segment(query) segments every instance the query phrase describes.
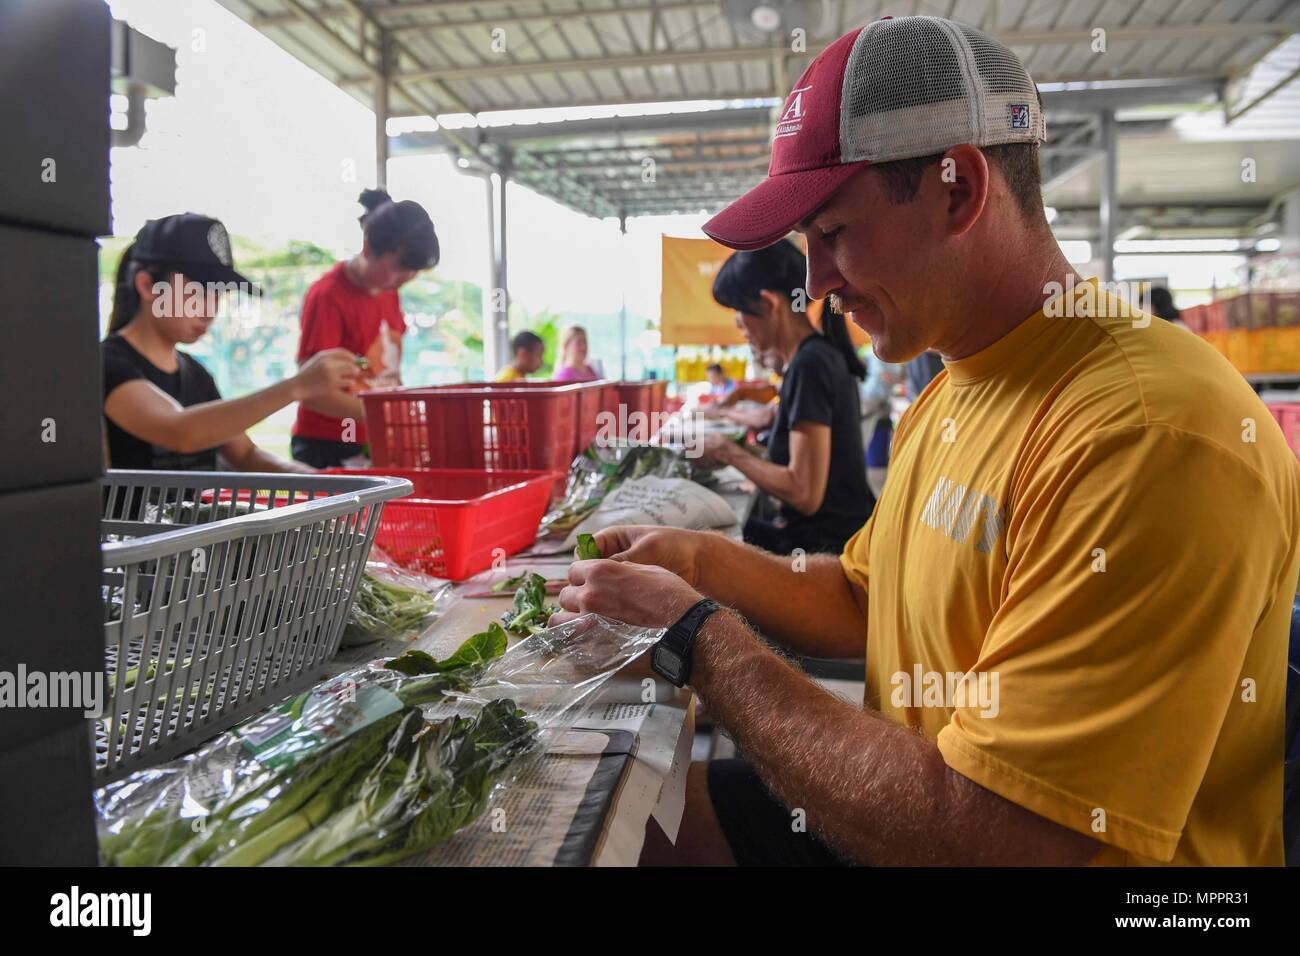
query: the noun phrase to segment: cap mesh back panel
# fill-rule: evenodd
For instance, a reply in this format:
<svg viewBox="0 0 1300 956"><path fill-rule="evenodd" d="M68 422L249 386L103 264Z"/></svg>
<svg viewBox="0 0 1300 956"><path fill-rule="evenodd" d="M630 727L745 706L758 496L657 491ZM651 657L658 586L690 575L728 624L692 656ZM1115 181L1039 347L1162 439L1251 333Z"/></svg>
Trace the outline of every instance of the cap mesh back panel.
<svg viewBox="0 0 1300 956"><path fill-rule="evenodd" d="M969 44L974 55L977 70L986 91L985 104L986 111L985 124L988 135L983 145L1036 140L1044 136L1040 100L1035 85L1022 64L1008 48L993 38L964 24L956 24ZM1028 126L1012 126L1010 110L1013 106L1028 106Z"/></svg>
<svg viewBox="0 0 1300 956"><path fill-rule="evenodd" d="M861 32L846 65L840 132L842 161L885 161L937 154L962 141L981 145L1034 139L1040 116L1036 91L1026 72L1009 50L974 29L921 15L874 22ZM981 90L970 89L962 64L966 53L948 31L955 27L969 44ZM1029 129L1010 127L1009 110L1011 104L1030 104ZM982 125L976 108L985 99Z"/></svg>

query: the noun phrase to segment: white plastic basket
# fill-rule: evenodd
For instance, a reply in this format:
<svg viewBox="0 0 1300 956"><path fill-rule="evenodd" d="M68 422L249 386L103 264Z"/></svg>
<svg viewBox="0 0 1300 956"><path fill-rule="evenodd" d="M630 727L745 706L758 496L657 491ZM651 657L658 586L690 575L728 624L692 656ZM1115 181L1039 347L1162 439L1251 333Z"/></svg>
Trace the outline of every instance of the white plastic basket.
<svg viewBox="0 0 1300 956"><path fill-rule="evenodd" d="M397 478L189 472L109 471L103 479L102 557L106 690L105 713L95 724L96 779L100 785L175 756L322 678L321 666L336 654L349 608L386 501L412 492L411 482Z"/></svg>

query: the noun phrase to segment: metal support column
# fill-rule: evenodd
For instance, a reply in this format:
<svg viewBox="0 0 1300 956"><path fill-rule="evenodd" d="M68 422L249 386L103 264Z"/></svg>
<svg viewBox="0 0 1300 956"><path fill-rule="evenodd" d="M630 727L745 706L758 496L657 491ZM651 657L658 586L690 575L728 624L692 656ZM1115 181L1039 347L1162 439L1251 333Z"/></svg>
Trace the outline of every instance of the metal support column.
<svg viewBox="0 0 1300 956"><path fill-rule="evenodd" d="M1113 110L1107 109L1100 112L1098 131L1102 155L1099 195L1099 246L1096 256L1101 262L1101 277L1104 282L1114 282L1114 247L1119 217L1119 201L1117 189L1117 129Z"/></svg>
<svg viewBox="0 0 1300 956"><path fill-rule="evenodd" d="M484 348L484 366L483 371L485 379L491 380L504 363L497 353L493 330L495 322L495 289L497 282L497 241L495 221L495 186L492 174L483 174L489 259L488 266L488 280L483 289L482 312L482 332Z"/></svg>
<svg viewBox="0 0 1300 956"><path fill-rule="evenodd" d="M496 272L494 283L494 303L497 307L494 323L493 337L498 369L510 359L509 350L509 311L510 299L508 275L508 209L507 198L509 181L512 171L512 152L509 147L503 147L500 154L497 224L498 234Z"/></svg>
<svg viewBox="0 0 1300 956"><path fill-rule="evenodd" d="M620 380L627 380L627 316L626 293L626 276L625 272L626 260L626 214L625 210L620 210L619 221L620 239L619 250L621 299L620 314Z"/></svg>
<svg viewBox="0 0 1300 956"><path fill-rule="evenodd" d="M378 40L379 68L373 75L373 100L375 120L376 176L376 187L382 189L387 189L386 173L389 156L389 144L386 126L390 111L389 100L389 76L391 68L391 49L390 34L386 30L381 32Z"/></svg>

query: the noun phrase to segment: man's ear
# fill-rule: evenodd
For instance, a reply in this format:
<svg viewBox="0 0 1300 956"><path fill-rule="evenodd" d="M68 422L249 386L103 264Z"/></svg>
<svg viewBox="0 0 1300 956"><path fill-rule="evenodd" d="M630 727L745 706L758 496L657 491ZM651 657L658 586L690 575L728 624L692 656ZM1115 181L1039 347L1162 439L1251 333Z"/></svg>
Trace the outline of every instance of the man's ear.
<svg viewBox="0 0 1300 956"><path fill-rule="evenodd" d="M983 213L991 186L989 164L983 152L973 145L963 144L949 149L940 160L938 171L939 186L945 202L949 234L955 237L963 235L971 229Z"/></svg>

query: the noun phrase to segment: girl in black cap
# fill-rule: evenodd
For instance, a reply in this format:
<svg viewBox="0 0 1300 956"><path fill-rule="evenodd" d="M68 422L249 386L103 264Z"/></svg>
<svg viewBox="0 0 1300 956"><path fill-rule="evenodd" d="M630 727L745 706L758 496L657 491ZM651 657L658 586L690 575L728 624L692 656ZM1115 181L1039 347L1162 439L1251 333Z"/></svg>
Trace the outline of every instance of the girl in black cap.
<svg viewBox="0 0 1300 956"><path fill-rule="evenodd" d="M119 261L110 326L101 347L104 369L104 406L110 467L132 469L217 470L218 452L230 468L242 471L312 471L310 467L284 460L255 446L244 431L294 401L314 399L350 388L359 373L355 355L342 348L316 353L294 377L239 399L223 400L211 376L198 361L177 348L177 344L191 344L203 336L213 320L221 294L250 294L253 286L233 268L228 234L219 221L191 213L148 221Z"/></svg>

